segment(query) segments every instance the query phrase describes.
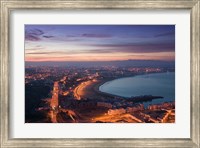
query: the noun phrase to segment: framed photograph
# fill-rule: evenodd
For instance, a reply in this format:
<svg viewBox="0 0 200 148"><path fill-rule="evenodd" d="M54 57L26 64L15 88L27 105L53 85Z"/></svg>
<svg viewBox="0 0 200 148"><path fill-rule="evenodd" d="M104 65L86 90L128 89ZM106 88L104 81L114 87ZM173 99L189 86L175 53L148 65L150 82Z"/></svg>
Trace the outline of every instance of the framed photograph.
<svg viewBox="0 0 200 148"><path fill-rule="evenodd" d="M1 0L1 76L1 94L1 147L125 147L200 147L199 124L199 110L200 82L199 75L200 51L199 47L200 35L199 25L200 17L200 1L194 1L125 1L116 0L112 1L26 1L22 0L16 1Z"/></svg>

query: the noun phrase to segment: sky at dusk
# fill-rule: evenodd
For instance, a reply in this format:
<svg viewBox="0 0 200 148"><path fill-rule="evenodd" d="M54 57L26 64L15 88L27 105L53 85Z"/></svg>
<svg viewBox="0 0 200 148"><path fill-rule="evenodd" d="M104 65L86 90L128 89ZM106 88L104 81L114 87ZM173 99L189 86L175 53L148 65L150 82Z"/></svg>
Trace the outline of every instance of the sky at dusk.
<svg viewBox="0 0 200 148"><path fill-rule="evenodd" d="M154 60L175 61L175 25L25 25L25 61L36 61L40 62L45 61L105 61L128 60Z"/></svg>

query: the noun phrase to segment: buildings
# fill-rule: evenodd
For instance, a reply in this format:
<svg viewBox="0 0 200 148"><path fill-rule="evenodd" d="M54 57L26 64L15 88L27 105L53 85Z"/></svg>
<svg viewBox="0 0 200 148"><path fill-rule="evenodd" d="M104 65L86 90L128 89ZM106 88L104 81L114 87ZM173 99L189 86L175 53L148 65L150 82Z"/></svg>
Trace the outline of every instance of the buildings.
<svg viewBox="0 0 200 148"><path fill-rule="evenodd" d="M148 108L150 110L154 110L167 109L174 109L175 107L175 102L166 102L161 104L157 104L149 105Z"/></svg>
<svg viewBox="0 0 200 148"><path fill-rule="evenodd" d="M101 102L97 102L97 107L103 107L108 108L112 108L112 104L111 103Z"/></svg>

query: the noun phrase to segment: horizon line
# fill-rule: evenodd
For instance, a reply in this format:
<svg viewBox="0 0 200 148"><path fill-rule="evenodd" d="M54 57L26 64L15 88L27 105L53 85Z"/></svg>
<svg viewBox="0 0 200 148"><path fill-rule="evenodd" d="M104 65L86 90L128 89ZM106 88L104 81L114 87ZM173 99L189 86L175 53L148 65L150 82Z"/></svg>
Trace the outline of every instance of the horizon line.
<svg viewBox="0 0 200 148"><path fill-rule="evenodd" d="M104 61L91 61L93 60L89 61L24 61L27 62L110 62L123 61L157 61L170 62L175 62L175 60L152 60L154 59L150 60L145 60L139 59L137 60L131 59L127 60L118 60Z"/></svg>

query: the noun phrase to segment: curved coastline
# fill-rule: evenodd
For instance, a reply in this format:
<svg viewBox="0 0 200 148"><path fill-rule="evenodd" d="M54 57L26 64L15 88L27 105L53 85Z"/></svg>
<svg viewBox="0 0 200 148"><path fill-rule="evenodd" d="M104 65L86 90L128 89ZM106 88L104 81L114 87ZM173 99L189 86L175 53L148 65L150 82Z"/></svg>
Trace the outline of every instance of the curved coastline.
<svg viewBox="0 0 200 148"><path fill-rule="evenodd" d="M137 102L143 102L152 101L154 99L163 99L163 97L161 96L145 95L130 97L126 97L113 94L100 91L99 88L101 85L107 83L102 81L103 82L99 83L93 87L94 91L98 94L100 94L100 96L108 97L110 98L119 100L119 99L121 100L132 101L136 103Z"/></svg>
<svg viewBox="0 0 200 148"><path fill-rule="evenodd" d="M100 91L99 87L100 89L100 85L101 86L108 82L110 82L117 79L108 79L106 80L102 80L93 87L93 89L97 94L107 97L117 98L115 97L119 98L123 98L121 99L126 98L128 97L126 97L117 95L104 92Z"/></svg>
<svg viewBox="0 0 200 148"><path fill-rule="evenodd" d="M80 98L87 98L92 99L96 98L101 100L104 99L123 99L121 100L128 99L134 99L134 97L137 99L143 97L141 96L136 96L127 97L118 95L105 92L101 91L100 88L103 85L107 83L109 83L115 80L123 79L126 78L130 78L139 76L143 75L160 74L160 73L147 73L149 74L143 73L145 74L140 74L132 76L125 77L113 78L99 79L95 81L91 81L91 80L84 82L84 85L80 87L81 86L77 86L76 93L76 94L80 96ZM156 99L158 96L153 96L145 94L147 95L142 96L145 97L149 100L154 99ZM161 73L166 73L167 72L163 72ZM163 97L161 96L159 96L159 97Z"/></svg>
<svg viewBox="0 0 200 148"><path fill-rule="evenodd" d="M95 92L106 97L110 97L114 98L118 97L116 98L127 98L125 97L113 94L108 93L101 91L100 91L99 87L103 85L108 82L115 80L115 79L111 80L103 80L99 83L94 86L94 88L93 88Z"/></svg>
<svg viewBox="0 0 200 148"><path fill-rule="evenodd" d="M99 86L98 89L99 92L112 95L119 96L114 94L113 94L101 91L100 89L101 87L102 86L106 84L111 83L113 81L123 79L136 77L144 75L152 75L153 74L153 75L157 74L161 74L164 73L162 74L167 73L169 72L156 72L158 73L147 73L139 74L131 76L123 77L115 78L108 80L103 83L100 83L102 84L97 86ZM130 97L120 96L118 97L128 98Z"/></svg>
<svg viewBox="0 0 200 148"><path fill-rule="evenodd" d="M115 97L123 99L124 97L119 96L99 91L99 86L100 86L106 82L111 80L113 79L105 79L103 80L98 80L94 81L90 80L86 81L83 83L79 85L75 88L74 94L79 100L83 98L94 99L94 98L98 99L105 98L117 98Z"/></svg>

